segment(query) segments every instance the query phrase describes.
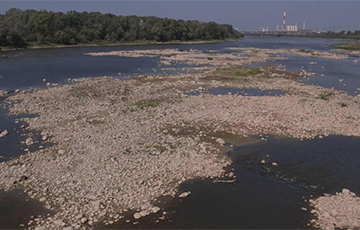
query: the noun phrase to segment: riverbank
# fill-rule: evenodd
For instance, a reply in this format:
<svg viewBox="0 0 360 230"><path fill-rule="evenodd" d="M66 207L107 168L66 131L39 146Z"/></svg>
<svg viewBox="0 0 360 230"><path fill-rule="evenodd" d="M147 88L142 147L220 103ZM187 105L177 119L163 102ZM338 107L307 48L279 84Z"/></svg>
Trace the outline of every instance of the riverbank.
<svg viewBox="0 0 360 230"><path fill-rule="evenodd" d="M53 216L34 220L29 227L41 226L47 229L60 229L64 227L79 229L94 228L98 222L108 223L122 220L123 213L131 209L140 212L132 221L154 212L156 198L166 195L179 196L177 186L185 181L196 178L220 179L225 176L235 179L223 169L232 162L221 151L229 137L239 139L250 136L264 134L306 139L331 135L360 136L359 97L352 97L343 92L299 83L302 73L290 73L274 67L247 68L242 65L279 58L266 52L249 50L245 52L226 54L211 52L169 50L159 53L155 50L120 53L114 52L109 55L161 55L160 62L170 64L175 61L184 61L191 64L208 65L202 72L185 74L144 76L127 80L106 77L72 80L69 85L49 85L49 88L31 91L21 91L5 100L9 104L11 114L38 114L38 117L20 119L29 123L29 131L42 130L41 139L56 145L46 149L36 151L7 162L0 164L0 187L7 190L18 188L25 189L29 196L42 202L46 208L58 211ZM221 87L236 89L282 90L287 94L280 96L247 96L230 93L221 95L212 94L207 91ZM24 144L31 145L39 140L24 138ZM191 96L187 92L197 90L199 95ZM109 54L99 52L99 56Z"/></svg>
<svg viewBox="0 0 360 230"><path fill-rule="evenodd" d="M359 42L357 43L352 43L338 44L337 43L336 48L338 51L350 54L360 55L360 44Z"/></svg>
<svg viewBox="0 0 360 230"><path fill-rule="evenodd" d="M97 44L86 43L74 45L60 45L56 44L42 45L38 45L36 44L32 45L22 48L18 48L0 47L0 52L3 51L10 51L28 49L48 49L63 48L84 47L98 47L105 46L103 47L110 46L125 46L146 45L161 45L182 44L203 44L218 43L230 41L237 41L237 39L226 39L224 40L205 40L185 41L181 41L179 40L166 42L148 41L142 40L130 42L105 43L95 43Z"/></svg>

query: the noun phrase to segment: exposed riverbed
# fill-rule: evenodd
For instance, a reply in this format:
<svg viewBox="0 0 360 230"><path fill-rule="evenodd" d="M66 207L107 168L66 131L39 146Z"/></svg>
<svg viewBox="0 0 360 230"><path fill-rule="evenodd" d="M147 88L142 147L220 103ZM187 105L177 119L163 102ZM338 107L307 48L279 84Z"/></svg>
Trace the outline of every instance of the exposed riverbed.
<svg viewBox="0 0 360 230"><path fill-rule="evenodd" d="M158 46L141 47L140 51L132 52L133 47L117 47L121 52L116 51L111 57L106 54L114 48L75 48L75 52L90 53L101 49L101 56L71 55L70 49L45 51L42 63L51 59L46 52L53 52L58 60L67 60L70 66L81 60L93 60L90 69L104 61L109 62L109 74L117 78L99 78L71 81L69 85L52 87L31 92L21 91L5 100L11 104L10 111L15 114L32 113L40 116L19 119L24 123L15 123L15 119L2 114L0 131L6 129L11 132L0 140L13 142L6 150L4 161L0 168L2 189L23 188L35 200L40 200L46 208L56 211L50 218L37 218L29 227L44 226L51 228L92 228L92 226L138 228L307 228L313 216L307 200L329 193L334 194L346 187L358 194L357 167L359 159L356 153L360 141L353 136L360 136L358 99L352 91L357 82L356 65L351 57L347 60L328 59L332 62L355 66L350 74L337 77L345 82L352 78L351 95L329 88L336 87L335 81L327 82L325 73L323 82L317 86L306 85L301 68L290 69L293 73L286 72L277 65L297 62L285 55L278 58L261 51L252 52L248 55L229 51L228 47L243 47L250 43L257 48L262 39L256 38L252 40L215 44L181 46L181 50L167 49L162 52ZM80 75L68 68L70 75L64 76L59 73L39 76L16 82L8 77L0 79L5 84L1 89L8 90L18 88L45 87L46 82L65 83L66 78L87 77L86 71L79 70ZM319 52L329 51L324 43L330 40L314 39L309 46L300 41L297 48L294 40L286 38L277 44L280 48L313 49ZM276 63L275 67L238 68L255 62ZM25 55L4 58L14 64L33 55L24 51ZM151 47L161 56L122 57L118 56L149 53ZM39 144L35 145L16 144L30 136ZM154 76L122 81L135 74L150 74ZM146 218L134 219L133 214L142 210ZM327 65L323 58L313 58L327 69ZM25 151L20 149L28 148L31 153L12 160ZM188 191L192 193L186 198L177 198L179 194ZM164 204L162 196L175 196ZM29 66L28 74L40 75ZM67 53L67 57L56 56L58 51ZM5 74L10 74L12 69L5 66ZM25 130L19 127L23 124L30 127ZM295 138L276 138L272 135ZM270 39L269 46L277 42ZM116 68L126 68L120 73ZM170 45L165 48L180 48ZM332 87L323 88L326 84Z"/></svg>

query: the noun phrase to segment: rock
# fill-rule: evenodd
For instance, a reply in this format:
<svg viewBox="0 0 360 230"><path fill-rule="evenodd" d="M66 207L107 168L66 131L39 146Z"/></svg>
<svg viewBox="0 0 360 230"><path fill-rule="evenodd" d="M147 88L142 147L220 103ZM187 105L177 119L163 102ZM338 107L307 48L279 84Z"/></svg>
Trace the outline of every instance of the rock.
<svg viewBox="0 0 360 230"><path fill-rule="evenodd" d="M30 145L34 144L34 140L30 137L26 139L25 143L26 145Z"/></svg>
<svg viewBox="0 0 360 230"><path fill-rule="evenodd" d="M5 136L9 134L10 133L6 130L3 130L0 134L0 138Z"/></svg>
<svg viewBox="0 0 360 230"><path fill-rule="evenodd" d="M184 192L180 194L179 197L180 198L185 198L189 196L190 194L190 192Z"/></svg>
<svg viewBox="0 0 360 230"><path fill-rule="evenodd" d="M275 166L279 165L275 162L272 162L273 167L274 166Z"/></svg>
<svg viewBox="0 0 360 230"><path fill-rule="evenodd" d="M84 217L82 218L81 218L80 222L83 224L87 222L89 220L85 217Z"/></svg>
<svg viewBox="0 0 360 230"><path fill-rule="evenodd" d="M152 213L158 213L160 210L160 208L156 206L155 206L151 208Z"/></svg>
<svg viewBox="0 0 360 230"><path fill-rule="evenodd" d="M142 217L140 213L136 213L132 216L136 219L140 219Z"/></svg>
<svg viewBox="0 0 360 230"><path fill-rule="evenodd" d="M225 141L223 139L219 138L217 138L216 141L218 143L221 145L224 145L225 143Z"/></svg>
<svg viewBox="0 0 360 230"><path fill-rule="evenodd" d="M144 217L149 215L151 213L147 210L142 210L140 213L141 216Z"/></svg>
<svg viewBox="0 0 360 230"><path fill-rule="evenodd" d="M99 200L95 201L92 201L91 203L91 207L93 211L98 211L100 208L101 201Z"/></svg>
<svg viewBox="0 0 360 230"><path fill-rule="evenodd" d="M47 137L49 136L45 135L43 137L42 135L42 140L45 141L49 138Z"/></svg>
<svg viewBox="0 0 360 230"><path fill-rule="evenodd" d="M38 200L41 202L45 202L46 201L46 197L42 197Z"/></svg>
<svg viewBox="0 0 360 230"><path fill-rule="evenodd" d="M106 215L106 211L102 211L104 212L100 212L98 216L100 217L98 218L101 218L105 216Z"/></svg>
<svg viewBox="0 0 360 230"><path fill-rule="evenodd" d="M20 89L16 89L15 92L15 93L19 93L20 91Z"/></svg>
<svg viewBox="0 0 360 230"><path fill-rule="evenodd" d="M336 217L338 213L335 209L332 209L330 213L331 216Z"/></svg>
<svg viewBox="0 0 360 230"><path fill-rule="evenodd" d="M80 219L84 216L81 212L81 214L79 214L76 216L75 217L76 219Z"/></svg>
<svg viewBox="0 0 360 230"><path fill-rule="evenodd" d="M141 206L141 210L147 210L152 206L150 204L146 204Z"/></svg>
<svg viewBox="0 0 360 230"><path fill-rule="evenodd" d="M58 154L63 155L61 154L65 154L65 150L61 149L58 151Z"/></svg>
<svg viewBox="0 0 360 230"><path fill-rule="evenodd" d="M45 230L47 229L43 226L38 226L34 229L37 230Z"/></svg>
<svg viewBox="0 0 360 230"><path fill-rule="evenodd" d="M56 221L55 219L54 224L59 227L62 227L66 224L62 221L64 220L59 219L57 220Z"/></svg>
<svg viewBox="0 0 360 230"><path fill-rule="evenodd" d="M46 83L46 85L47 87L51 87L51 83L47 82L49 83Z"/></svg>
<svg viewBox="0 0 360 230"><path fill-rule="evenodd" d="M345 195L349 195L350 194L350 190L345 188L343 190L342 188L342 193Z"/></svg>
<svg viewBox="0 0 360 230"><path fill-rule="evenodd" d="M63 228L63 230L73 230L73 227L72 226L68 226L68 227Z"/></svg>
<svg viewBox="0 0 360 230"><path fill-rule="evenodd" d="M264 159L260 161L261 164L265 164L266 163Z"/></svg>

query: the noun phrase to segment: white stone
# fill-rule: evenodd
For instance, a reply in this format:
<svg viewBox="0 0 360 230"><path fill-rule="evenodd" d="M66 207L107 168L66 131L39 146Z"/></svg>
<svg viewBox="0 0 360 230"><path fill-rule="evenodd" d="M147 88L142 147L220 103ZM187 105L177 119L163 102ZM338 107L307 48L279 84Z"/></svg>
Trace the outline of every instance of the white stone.
<svg viewBox="0 0 360 230"><path fill-rule="evenodd" d="M132 216L136 219L140 219L142 217L140 213L136 213Z"/></svg>
<svg viewBox="0 0 360 230"><path fill-rule="evenodd" d="M217 138L216 141L218 143L221 145L224 145L225 143L225 141L223 139L219 138Z"/></svg>
<svg viewBox="0 0 360 230"><path fill-rule="evenodd" d="M34 142L32 138L30 137L28 138L27 138L25 142L27 146L28 145L32 145Z"/></svg>
<svg viewBox="0 0 360 230"><path fill-rule="evenodd" d="M350 190L345 188L343 190L342 188L342 193L345 195L349 195L350 194Z"/></svg>
<svg viewBox="0 0 360 230"><path fill-rule="evenodd" d="M65 150L61 149L58 151L58 154L63 155L61 154L65 154Z"/></svg>
<svg viewBox="0 0 360 230"><path fill-rule="evenodd" d="M179 197L180 198L185 198L189 196L190 194L190 192L184 192L180 194Z"/></svg>
<svg viewBox="0 0 360 230"><path fill-rule="evenodd" d="M80 222L83 224L87 222L89 220L85 217L84 217L82 218L81 218Z"/></svg>
<svg viewBox="0 0 360 230"><path fill-rule="evenodd" d="M151 208L151 211L154 213L158 213L160 210L160 208L156 206L155 206Z"/></svg>

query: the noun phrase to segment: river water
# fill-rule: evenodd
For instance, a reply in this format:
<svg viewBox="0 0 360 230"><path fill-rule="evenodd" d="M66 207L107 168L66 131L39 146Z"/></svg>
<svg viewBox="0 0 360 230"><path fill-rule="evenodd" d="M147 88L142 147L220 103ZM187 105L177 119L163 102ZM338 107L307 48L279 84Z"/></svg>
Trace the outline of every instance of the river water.
<svg viewBox="0 0 360 230"><path fill-rule="evenodd" d="M301 211L301 207L309 208L304 200L327 193L333 193L345 187L360 195L360 167L360 142L360 138L331 136L327 138L304 141L269 137L268 141L244 146L237 146L226 154L235 162L229 168L237 177L237 183L213 183L209 180L196 180L187 182L180 186L180 191L191 190L191 195L185 199L167 200L166 208L167 214L165 220L158 219L162 214L142 218L137 224L122 222L115 225L102 227L119 228L281 228L308 228L307 223L311 217L309 212ZM160 58L131 58L111 56L95 57L82 55L89 52L104 52L118 50L179 48L183 49L218 50L222 52L231 52L227 47L285 48L292 49L309 49L323 51L328 51L335 48L331 45L343 42L338 40L302 38L248 37L240 41L211 44L127 46L103 47L86 47L0 52L0 89L11 91L18 89L28 89L34 87L45 87L46 82L65 84L68 78L108 76L127 78L142 74L155 74L164 73L158 63ZM304 79L305 83L343 90L352 96L358 94L357 90L360 86L360 64L352 61L360 57L353 56L348 60L337 60L286 55L290 59L271 62L269 64L284 65L288 71L299 71L304 67L307 71L316 73L320 76ZM0 227L17 228L20 222L26 223L26 216L48 213L38 208L39 204L17 193L9 194L0 192ZM18 142L26 140L22 126L27 124L15 123L15 118L7 115L5 110L0 110L0 130L9 129L10 135L5 138L0 138L0 163L23 154L25 146ZM26 200L34 205L24 205L22 219L16 213L16 206L23 205ZM211 93L228 94L227 89L217 89ZM250 92L244 91L231 93L257 94L255 90ZM259 162L263 159L267 159L265 166ZM5 197L11 197L11 206ZM278 166L272 166L270 162L277 162ZM176 66L179 72L183 66ZM318 65L309 65L315 61ZM268 95L266 91L261 93Z"/></svg>

